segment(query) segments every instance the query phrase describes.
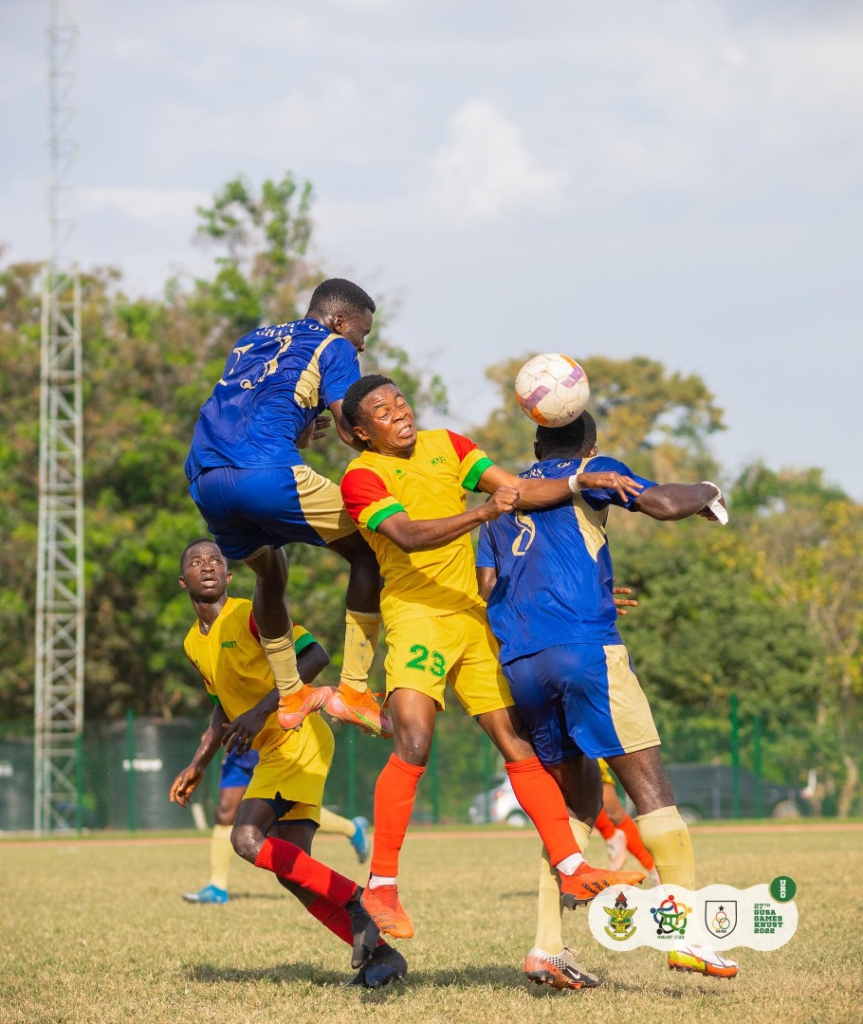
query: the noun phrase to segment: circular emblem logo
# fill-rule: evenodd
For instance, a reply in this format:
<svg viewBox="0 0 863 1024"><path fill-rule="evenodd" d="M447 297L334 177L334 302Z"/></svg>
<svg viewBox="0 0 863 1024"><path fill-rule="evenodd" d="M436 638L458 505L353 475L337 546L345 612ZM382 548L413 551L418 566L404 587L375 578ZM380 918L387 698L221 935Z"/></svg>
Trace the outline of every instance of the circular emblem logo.
<svg viewBox="0 0 863 1024"><path fill-rule="evenodd" d="M794 897L797 890L796 883L789 876L779 876L771 882L769 889L771 895L777 902L790 902Z"/></svg>

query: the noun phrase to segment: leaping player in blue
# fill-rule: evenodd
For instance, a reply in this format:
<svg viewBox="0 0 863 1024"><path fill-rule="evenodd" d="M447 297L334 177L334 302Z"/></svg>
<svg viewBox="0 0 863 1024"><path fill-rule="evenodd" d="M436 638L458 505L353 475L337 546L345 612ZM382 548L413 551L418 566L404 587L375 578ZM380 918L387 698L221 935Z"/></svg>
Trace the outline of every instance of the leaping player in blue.
<svg viewBox="0 0 863 1024"><path fill-rule="evenodd" d="M367 689L367 679L380 627L380 578L376 557L345 510L339 487L306 466L299 451L330 424L320 413L331 411L339 437L351 447L359 445L340 413L345 392L361 376L358 356L372 327L375 303L362 288L344 279L329 279L314 290L305 319L254 330L234 344L220 380L200 412L185 468L192 496L224 556L244 561L257 575L252 608L262 644L280 694L278 720L284 730L297 729L307 714L320 710L379 735L392 736L392 722ZM297 667L291 622L285 598L289 564L282 545L296 542L329 547L349 562L344 663L338 689L303 685Z"/></svg>
<svg viewBox="0 0 863 1024"><path fill-rule="evenodd" d="M537 461L522 477L554 479L578 473L615 472L636 479L641 492L624 500L615 489L582 489L572 500L551 509L504 515L482 526L477 559L479 590L488 601L488 620L501 645L500 658L516 704L541 763L558 777L570 806L577 812L585 845L602 803L596 758L604 758L636 804L639 836L654 858L661 882L694 888L695 866L688 830L677 809L673 788L660 760L658 736L648 701L637 680L616 625L612 560L605 532L610 504L660 520L676 520L698 515L710 520L728 521L720 490L712 483L657 485L615 459L596 455L596 423L587 411L565 428L537 428L534 450ZM530 979L560 987L578 987L569 950L563 946L556 886L549 866L541 873L538 939L524 967ZM706 946L681 945L667 955L670 967L709 976L734 977L740 968Z"/></svg>

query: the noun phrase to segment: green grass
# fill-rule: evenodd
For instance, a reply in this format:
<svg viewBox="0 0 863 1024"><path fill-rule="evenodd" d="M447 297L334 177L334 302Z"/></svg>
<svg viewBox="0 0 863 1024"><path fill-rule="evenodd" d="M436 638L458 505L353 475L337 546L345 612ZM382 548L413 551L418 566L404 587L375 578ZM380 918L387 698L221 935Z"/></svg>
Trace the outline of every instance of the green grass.
<svg viewBox="0 0 863 1024"><path fill-rule="evenodd" d="M184 905L179 893L199 888L208 878L207 844L0 843L0 1020L5 1024L29 1022L188 1024L250 1022L415 1024L602 1020L611 1024L734 1024L858 1022L863 1018L863 943L860 920L863 849L860 831L826 833L815 828L792 834L693 834L701 881L721 881L744 887L787 873L798 883L799 931L787 946L773 954L737 949L742 975L730 982L670 973L659 951L610 952L590 940L583 911L567 915L567 941L579 948L582 962L604 979L595 991L559 993L527 985L520 973L524 955L533 941L537 840L523 835L462 839L440 833L408 840L403 857L402 891L417 926L416 938L399 944L411 964L405 984L375 993L343 987L352 975L345 949L281 890L272 876L237 860L231 872L232 902L222 907ZM363 878L346 841L328 836L317 843L318 855L342 872ZM602 843L594 842L588 855L596 864L604 864Z"/></svg>

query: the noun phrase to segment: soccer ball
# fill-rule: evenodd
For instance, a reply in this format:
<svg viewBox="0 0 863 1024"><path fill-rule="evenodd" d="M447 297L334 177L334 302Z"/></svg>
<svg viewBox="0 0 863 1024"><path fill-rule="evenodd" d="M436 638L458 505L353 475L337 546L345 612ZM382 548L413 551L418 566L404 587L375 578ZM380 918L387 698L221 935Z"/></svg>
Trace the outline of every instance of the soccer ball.
<svg viewBox="0 0 863 1024"><path fill-rule="evenodd" d="M516 399L523 412L537 424L550 428L563 427L581 415L587 404L590 392L587 375L581 366L572 358L559 354L542 354L532 358L523 365L517 375L515 385Z"/></svg>

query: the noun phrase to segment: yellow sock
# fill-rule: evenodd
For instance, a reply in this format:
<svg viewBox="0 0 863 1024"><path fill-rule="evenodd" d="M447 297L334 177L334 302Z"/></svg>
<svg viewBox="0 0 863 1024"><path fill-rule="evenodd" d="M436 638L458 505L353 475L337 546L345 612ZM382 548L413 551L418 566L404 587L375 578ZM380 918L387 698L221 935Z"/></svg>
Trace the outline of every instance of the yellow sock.
<svg viewBox="0 0 863 1024"><path fill-rule="evenodd" d="M582 855L587 848L592 831L592 827L577 819L570 817L569 820L570 827L579 849Z"/></svg>
<svg viewBox="0 0 863 1024"><path fill-rule="evenodd" d="M320 827L319 831L327 833L341 834L351 838L356 831L356 827L353 821L349 819L336 814L322 807L320 813Z"/></svg>
<svg viewBox="0 0 863 1024"><path fill-rule="evenodd" d="M361 693L368 689L367 680L374 656L381 624L381 614L347 610L345 620L346 624L344 654L340 680Z"/></svg>
<svg viewBox="0 0 863 1024"><path fill-rule="evenodd" d="M559 954L563 949L560 893L557 873L551 864L548 852L543 846L540 864L537 914L537 924L534 945L550 954Z"/></svg>
<svg viewBox="0 0 863 1024"><path fill-rule="evenodd" d="M211 872L210 884L222 890L227 890L229 869L234 853L231 841L232 826L215 825L213 831L210 850Z"/></svg>
<svg viewBox="0 0 863 1024"><path fill-rule="evenodd" d="M295 692L303 685L298 671L293 639L293 632L292 628L284 636L277 638L266 638L260 635L260 640L281 697Z"/></svg>
<svg viewBox="0 0 863 1024"><path fill-rule="evenodd" d="M562 933L562 910L557 873L551 864L547 850L543 846L540 867L537 918L537 926L534 945L550 954L559 954L564 948ZM569 823L579 849L582 853L586 849L592 829L578 819L570 818Z"/></svg>
<svg viewBox="0 0 863 1024"><path fill-rule="evenodd" d="M654 859L657 872L663 884L674 884L693 889L695 885L695 865L691 842L687 827L675 806L668 806L635 818L642 841Z"/></svg>

